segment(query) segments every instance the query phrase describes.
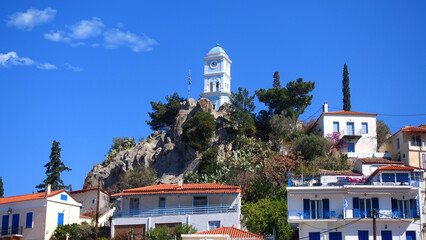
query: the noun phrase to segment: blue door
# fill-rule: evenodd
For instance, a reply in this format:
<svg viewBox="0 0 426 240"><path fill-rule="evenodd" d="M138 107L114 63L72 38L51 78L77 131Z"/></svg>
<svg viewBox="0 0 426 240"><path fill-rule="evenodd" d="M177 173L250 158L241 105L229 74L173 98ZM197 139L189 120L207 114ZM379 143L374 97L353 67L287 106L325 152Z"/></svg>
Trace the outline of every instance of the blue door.
<svg viewBox="0 0 426 240"><path fill-rule="evenodd" d="M347 152L355 152L355 147L354 143L348 143L347 146Z"/></svg>
<svg viewBox="0 0 426 240"><path fill-rule="evenodd" d="M380 240L392 240L392 231L381 231L381 235L382 239Z"/></svg>
<svg viewBox="0 0 426 240"><path fill-rule="evenodd" d="M358 240L368 240L368 231L360 231L362 230L358 231Z"/></svg>
<svg viewBox="0 0 426 240"><path fill-rule="evenodd" d="M354 123L352 122L347 122L347 135L354 135Z"/></svg>
<svg viewBox="0 0 426 240"><path fill-rule="evenodd" d="M416 240L416 232L414 231L407 231L406 234L406 240Z"/></svg>
<svg viewBox="0 0 426 240"><path fill-rule="evenodd" d="M2 226L1 233L2 235L6 235L8 234L9 220L9 215L3 215L2 218Z"/></svg>
<svg viewBox="0 0 426 240"><path fill-rule="evenodd" d="M57 223L58 226L63 225L64 221L64 213L58 213L58 225Z"/></svg>
<svg viewBox="0 0 426 240"><path fill-rule="evenodd" d="M19 213L17 214L13 214L12 217L12 229L11 233L14 234L18 234L19 230L19 219L20 215Z"/></svg>
<svg viewBox="0 0 426 240"><path fill-rule="evenodd" d="M309 232L309 240L320 240L320 232Z"/></svg>
<svg viewBox="0 0 426 240"><path fill-rule="evenodd" d="M330 240L342 240L342 233L340 232L330 232L329 235Z"/></svg>

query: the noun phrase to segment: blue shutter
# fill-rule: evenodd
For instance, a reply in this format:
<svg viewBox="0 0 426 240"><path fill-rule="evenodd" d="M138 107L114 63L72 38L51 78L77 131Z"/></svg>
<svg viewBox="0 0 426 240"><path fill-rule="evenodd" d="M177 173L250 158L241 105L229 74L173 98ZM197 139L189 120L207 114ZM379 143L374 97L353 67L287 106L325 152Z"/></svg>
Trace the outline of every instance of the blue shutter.
<svg viewBox="0 0 426 240"><path fill-rule="evenodd" d="M381 234L382 239L380 240L392 240L392 231L382 231Z"/></svg>
<svg viewBox="0 0 426 240"><path fill-rule="evenodd" d="M8 234L9 222L9 215L3 215L2 218L2 227L1 231L2 229L1 233L2 235L6 235Z"/></svg>
<svg viewBox="0 0 426 240"><path fill-rule="evenodd" d="M329 235L330 240L342 240L342 233L340 232L330 232Z"/></svg>
<svg viewBox="0 0 426 240"><path fill-rule="evenodd" d="M28 212L26 215L26 226L24 227L28 228L32 228L33 218L33 212Z"/></svg>
<svg viewBox="0 0 426 240"><path fill-rule="evenodd" d="M64 213L58 213L58 226L61 225L63 225L64 219Z"/></svg>
<svg viewBox="0 0 426 240"><path fill-rule="evenodd" d="M355 152L355 144L353 143L347 143L347 152Z"/></svg>
<svg viewBox="0 0 426 240"><path fill-rule="evenodd" d="M304 214L303 212L304 219L310 219L310 199L304 199L303 202L304 210Z"/></svg>
<svg viewBox="0 0 426 240"><path fill-rule="evenodd" d="M353 199L353 217L356 218L360 217L359 201L359 198L355 197Z"/></svg>
<svg viewBox="0 0 426 240"><path fill-rule="evenodd" d="M379 199L377 198L372 198L372 209L375 209L376 211L376 217L380 216L379 215Z"/></svg>
<svg viewBox="0 0 426 240"><path fill-rule="evenodd" d="M416 199L410 199L410 216L413 218L419 218L419 214L417 212L417 203Z"/></svg>
<svg viewBox="0 0 426 240"><path fill-rule="evenodd" d="M320 240L320 232L309 232L309 240Z"/></svg>
<svg viewBox="0 0 426 240"><path fill-rule="evenodd" d="M67 195L65 194L61 194L61 200L66 201L67 201Z"/></svg>
<svg viewBox="0 0 426 240"><path fill-rule="evenodd" d="M362 230L358 231L358 240L368 240L368 231L360 231Z"/></svg>
<svg viewBox="0 0 426 240"><path fill-rule="evenodd" d="M13 214L12 217L12 234L18 234L19 230L19 219L20 215L19 213L17 214Z"/></svg>
<svg viewBox="0 0 426 240"><path fill-rule="evenodd" d="M406 240L416 240L416 232L414 231L406 231Z"/></svg>
<svg viewBox="0 0 426 240"><path fill-rule="evenodd" d="M391 200L392 214L393 218L397 218L399 217L398 210L398 203L397 199L392 198Z"/></svg>
<svg viewBox="0 0 426 240"><path fill-rule="evenodd" d="M326 219L330 218L329 200L330 199L324 199L322 200L323 204L323 218Z"/></svg>

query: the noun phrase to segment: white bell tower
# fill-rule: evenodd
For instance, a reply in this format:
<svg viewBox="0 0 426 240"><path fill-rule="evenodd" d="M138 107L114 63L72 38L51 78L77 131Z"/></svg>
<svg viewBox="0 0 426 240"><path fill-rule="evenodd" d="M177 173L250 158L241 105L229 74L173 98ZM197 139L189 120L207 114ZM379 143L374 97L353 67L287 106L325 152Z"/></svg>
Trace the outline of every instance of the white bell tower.
<svg viewBox="0 0 426 240"><path fill-rule="evenodd" d="M230 75L231 61L228 56L222 48L217 43L216 47L212 48L203 59L204 59L204 92L199 96L208 99L213 103L213 108L217 111L222 104L229 102L230 96L231 96L230 85L231 76Z"/></svg>

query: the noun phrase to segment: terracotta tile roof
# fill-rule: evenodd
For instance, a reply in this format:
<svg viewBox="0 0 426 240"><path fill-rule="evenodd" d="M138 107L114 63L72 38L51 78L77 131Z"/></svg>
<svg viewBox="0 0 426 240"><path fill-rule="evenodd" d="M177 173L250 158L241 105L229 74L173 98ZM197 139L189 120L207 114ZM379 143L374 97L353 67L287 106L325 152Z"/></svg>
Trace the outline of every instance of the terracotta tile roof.
<svg viewBox="0 0 426 240"><path fill-rule="evenodd" d="M71 196L73 194L75 194L91 191L97 191L97 188L89 188L88 189L84 189L72 191L70 191ZM100 189L101 191L110 196L110 195L106 190L102 189Z"/></svg>
<svg viewBox="0 0 426 240"><path fill-rule="evenodd" d="M342 111L327 112L323 112L323 114L331 114L348 115L364 115L377 116L377 114L371 113L356 112L352 111L348 111L340 110Z"/></svg>
<svg viewBox="0 0 426 240"><path fill-rule="evenodd" d="M78 216L81 218L84 218L91 219L91 217L82 215Z"/></svg>
<svg viewBox="0 0 426 240"><path fill-rule="evenodd" d="M120 192L111 196L137 195L141 195L164 194L177 194L175 193L184 194L209 193L241 193L240 187L236 186L225 185L214 183L202 183L198 184L184 184L180 187L176 184L162 184L143 187L130 189L125 189Z"/></svg>
<svg viewBox="0 0 426 240"><path fill-rule="evenodd" d="M198 234L205 235L214 234L229 235L231 239L232 238L236 238L253 239L262 239L264 238L260 235L257 235L253 233L236 228L234 226L230 227L223 227L222 225L222 227L211 230L200 232L194 234Z"/></svg>
<svg viewBox="0 0 426 240"><path fill-rule="evenodd" d="M332 170L319 169L320 176L321 175L336 175L353 176L362 176L362 174L355 172L351 170L342 170L338 171Z"/></svg>
<svg viewBox="0 0 426 240"><path fill-rule="evenodd" d="M409 126L405 127L401 129L403 133L404 132L417 133L426 133L426 128L421 125L419 127Z"/></svg>
<svg viewBox="0 0 426 240"><path fill-rule="evenodd" d="M401 166L395 165L389 164L391 165L384 166L377 169L370 175L370 178L374 176L380 172L381 171L408 171L412 172L415 168L408 166Z"/></svg>
<svg viewBox="0 0 426 240"><path fill-rule="evenodd" d="M24 195L15 196L0 198L0 204L10 203L17 202L33 200L42 199L46 198L44 192L39 192L41 193L37 193ZM53 191L46 197L51 197L66 191L67 190L64 189L60 190Z"/></svg>
<svg viewBox="0 0 426 240"><path fill-rule="evenodd" d="M361 161L362 164L393 164L404 165L404 162L393 161L383 158L356 158Z"/></svg>

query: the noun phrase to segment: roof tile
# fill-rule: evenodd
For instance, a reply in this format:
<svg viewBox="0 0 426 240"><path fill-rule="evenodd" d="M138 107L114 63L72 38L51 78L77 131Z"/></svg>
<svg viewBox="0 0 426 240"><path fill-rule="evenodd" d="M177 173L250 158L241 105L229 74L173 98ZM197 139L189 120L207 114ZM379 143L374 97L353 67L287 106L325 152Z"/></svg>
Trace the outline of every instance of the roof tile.
<svg viewBox="0 0 426 240"><path fill-rule="evenodd" d="M10 203L17 202L32 200L42 199L46 198L45 196L45 192L40 192L38 193L29 194L23 195L15 196L0 198L0 204ZM47 197L49 197L54 196L67 190L63 189L61 190L52 191Z"/></svg>
<svg viewBox="0 0 426 240"><path fill-rule="evenodd" d="M246 231L233 227L235 226L229 227L223 227L222 225L222 227L211 230L200 232L194 234L203 234L201 235L215 234L228 235L231 237L229 238L249 239L257 239L261 240L264 238L260 235L259 235Z"/></svg>

